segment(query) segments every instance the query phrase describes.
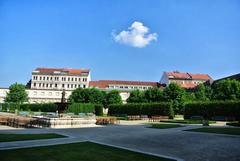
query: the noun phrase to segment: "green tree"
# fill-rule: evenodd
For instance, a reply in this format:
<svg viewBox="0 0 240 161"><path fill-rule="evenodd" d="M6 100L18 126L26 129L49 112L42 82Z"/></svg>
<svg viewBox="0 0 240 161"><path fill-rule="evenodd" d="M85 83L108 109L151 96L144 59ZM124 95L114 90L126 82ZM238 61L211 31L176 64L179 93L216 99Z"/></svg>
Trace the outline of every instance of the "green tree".
<svg viewBox="0 0 240 161"><path fill-rule="evenodd" d="M5 102L12 102L16 103L21 104L24 102L28 101L28 95L25 90L25 86L22 84L15 83L13 84L9 87L9 92L8 92L6 97Z"/></svg>
<svg viewBox="0 0 240 161"><path fill-rule="evenodd" d="M122 99L120 95L119 91L115 90L112 90L106 94L106 105L109 106L111 104L122 104Z"/></svg>
<svg viewBox="0 0 240 161"><path fill-rule="evenodd" d="M144 93L142 91L138 90L133 90L130 94L129 98L127 100L128 103L138 103L147 102L147 101L144 97Z"/></svg>
<svg viewBox="0 0 240 161"><path fill-rule="evenodd" d="M100 104L104 104L105 98L105 94L104 92L94 88L84 88L86 89L80 88L76 88L78 89L75 89L72 93L69 98L69 102L74 103L72 102L79 103L89 103Z"/></svg>
<svg viewBox="0 0 240 161"><path fill-rule="evenodd" d="M207 86L206 86L203 84L199 84L195 93L196 99L200 101L209 101L211 98L212 92L211 87Z"/></svg>
<svg viewBox="0 0 240 161"><path fill-rule="evenodd" d="M164 100L163 94L163 90L159 88L149 88L151 89L147 89L144 93L144 96L148 103L149 102L160 102Z"/></svg>
<svg viewBox="0 0 240 161"><path fill-rule="evenodd" d="M213 92L213 99L220 100L235 100L240 99L240 82L236 80L232 80L228 79L226 80L222 80L213 84L212 86Z"/></svg>
<svg viewBox="0 0 240 161"><path fill-rule="evenodd" d="M183 111L184 104L185 98L185 90L181 87L175 83L171 83L164 89L163 93L163 97L164 95L165 100L173 103L173 106L175 114L181 114Z"/></svg>

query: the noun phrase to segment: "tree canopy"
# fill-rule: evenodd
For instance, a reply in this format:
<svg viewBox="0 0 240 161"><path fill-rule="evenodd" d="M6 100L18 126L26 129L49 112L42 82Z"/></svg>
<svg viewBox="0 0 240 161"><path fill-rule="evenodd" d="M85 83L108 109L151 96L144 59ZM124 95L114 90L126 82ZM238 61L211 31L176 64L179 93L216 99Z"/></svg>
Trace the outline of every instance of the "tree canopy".
<svg viewBox="0 0 240 161"><path fill-rule="evenodd" d="M25 90L25 86L22 84L15 83L13 84L9 87L9 91L6 96L5 102L9 102L18 103L20 104L24 102L28 101L28 95Z"/></svg>
<svg viewBox="0 0 240 161"><path fill-rule="evenodd" d="M128 103L137 103L146 102L148 101L144 98L144 94L143 91L141 91L137 89L138 90L133 90L130 94L129 98L127 100Z"/></svg>
<svg viewBox="0 0 240 161"><path fill-rule="evenodd" d="M107 106L111 104L122 104L122 99L120 95L119 91L115 90L112 90L106 94L106 104Z"/></svg>

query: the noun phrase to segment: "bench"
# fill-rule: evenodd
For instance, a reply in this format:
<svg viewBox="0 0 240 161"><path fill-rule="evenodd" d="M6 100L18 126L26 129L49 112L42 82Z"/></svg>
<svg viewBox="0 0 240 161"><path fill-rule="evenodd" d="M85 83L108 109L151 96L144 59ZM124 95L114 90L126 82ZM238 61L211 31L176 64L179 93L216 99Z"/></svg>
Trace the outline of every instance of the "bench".
<svg viewBox="0 0 240 161"><path fill-rule="evenodd" d="M149 122L160 122L162 118L163 119L169 119L169 116L152 116L149 118Z"/></svg>
<svg viewBox="0 0 240 161"><path fill-rule="evenodd" d="M128 116L128 120L141 120L140 116L138 115L128 115L127 118Z"/></svg>

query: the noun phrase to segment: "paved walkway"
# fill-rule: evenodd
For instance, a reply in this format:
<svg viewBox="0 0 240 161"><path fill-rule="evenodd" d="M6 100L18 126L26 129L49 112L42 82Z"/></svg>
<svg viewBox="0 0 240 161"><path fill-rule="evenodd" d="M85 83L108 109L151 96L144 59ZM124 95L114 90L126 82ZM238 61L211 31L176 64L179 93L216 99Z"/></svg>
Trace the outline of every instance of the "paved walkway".
<svg viewBox="0 0 240 161"><path fill-rule="evenodd" d="M129 125L125 123L124 125L117 125L102 127L67 129L10 129L0 130L0 133L17 133L21 134L26 133L57 133L69 136L71 137L67 138L42 140L23 141L0 143L0 149L6 149L26 147L50 145L84 141L88 140L90 141L117 146L144 152L184 159L186 161L239 161L240 155L240 136L225 135L219 134L200 133L183 131L184 130L198 127L202 127L199 125L188 125L184 127L168 129L158 129L146 128L146 125L141 125L137 124Z"/></svg>

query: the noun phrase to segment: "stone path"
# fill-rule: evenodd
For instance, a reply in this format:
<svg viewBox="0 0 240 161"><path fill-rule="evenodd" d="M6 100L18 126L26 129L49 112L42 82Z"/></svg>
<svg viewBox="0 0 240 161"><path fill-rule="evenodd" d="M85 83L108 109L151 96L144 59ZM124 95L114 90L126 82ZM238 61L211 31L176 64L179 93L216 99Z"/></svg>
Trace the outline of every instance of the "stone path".
<svg viewBox="0 0 240 161"><path fill-rule="evenodd" d="M168 129L158 129L146 128L146 125L133 124L129 125L125 122L124 125L117 125L102 127L85 128L67 129L6 129L0 130L0 133L29 133L56 133L70 136L68 138L41 140L23 141L14 142L0 143L0 149L6 149L26 147L50 145L86 141L91 141L100 143L110 145L158 155L169 156L176 158L181 158L187 161L239 161L240 155L240 136L217 134L189 132L183 130L200 127L200 125L188 125L184 127Z"/></svg>

